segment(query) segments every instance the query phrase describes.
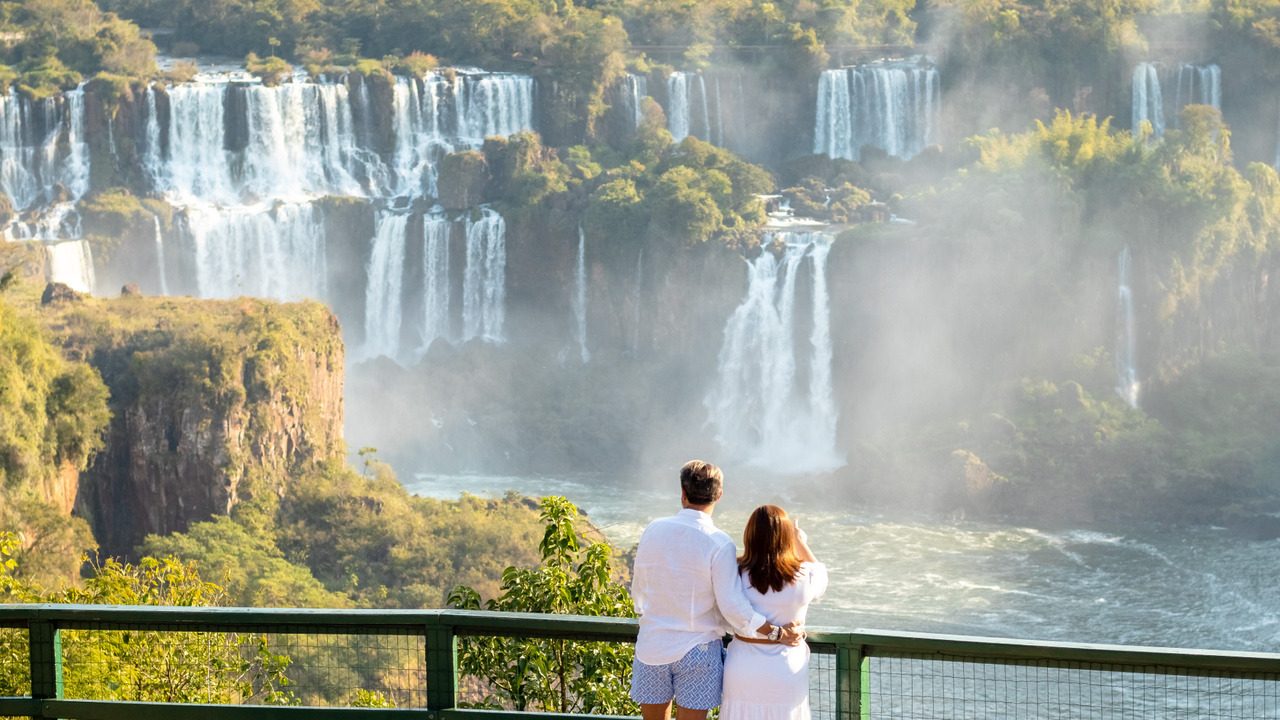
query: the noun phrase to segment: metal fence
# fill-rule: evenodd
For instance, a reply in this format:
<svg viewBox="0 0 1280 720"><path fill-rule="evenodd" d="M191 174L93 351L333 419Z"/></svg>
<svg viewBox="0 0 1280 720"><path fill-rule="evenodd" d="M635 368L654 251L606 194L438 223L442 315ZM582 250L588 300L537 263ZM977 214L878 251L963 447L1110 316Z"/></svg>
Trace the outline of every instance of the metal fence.
<svg viewBox="0 0 1280 720"><path fill-rule="evenodd" d="M173 718L402 717L408 714L442 720L496 720L526 713L458 708L485 695L488 679L459 675L459 639L490 636L632 644L636 634L635 620L446 610L397 611L30 605L0 605L0 717L67 718L72 720ZM902 633L810 631L810 701L815 720L1133 720L1153 718L1259 720L1280 719L1280 655L1052 643Z"/></svg>

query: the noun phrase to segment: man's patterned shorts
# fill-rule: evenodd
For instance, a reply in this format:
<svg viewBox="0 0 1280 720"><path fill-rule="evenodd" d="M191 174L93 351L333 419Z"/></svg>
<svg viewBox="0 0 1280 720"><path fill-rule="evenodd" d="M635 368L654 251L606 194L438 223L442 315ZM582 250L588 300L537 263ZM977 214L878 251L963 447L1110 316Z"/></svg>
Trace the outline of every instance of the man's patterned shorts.
<svg viewBox="0 0 1280 720"><path fill-rule="evenodd" d="M714 640L695 647L675 662L662 665L649 665L637 660L633 661L630 697L641 704L663 704L675 699L676 705L685 709L708 710L720 705L723 679L723 663L724 649L721 640Z"/></svg>

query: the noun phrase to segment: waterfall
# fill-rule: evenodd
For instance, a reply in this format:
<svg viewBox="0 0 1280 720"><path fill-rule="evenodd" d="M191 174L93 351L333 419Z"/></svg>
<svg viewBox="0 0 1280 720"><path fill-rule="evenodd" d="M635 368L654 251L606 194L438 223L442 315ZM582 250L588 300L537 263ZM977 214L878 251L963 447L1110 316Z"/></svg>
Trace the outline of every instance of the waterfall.
<svg viewBox="0 0 1280 720"><path fill-rule="evenodd" d="M1180 121L1178 115L1182 108L1190 104L1202 104L1221 109L1221 70L1216 64L1200 65L1189 63L1179 63L1172 104L1166 107L1166 101L1170 94L1162 87L1161 74L1168 74L1161 63L1143 62L1134 68L1132 94L1132 129L1136 133L1142 120L1151 121L1154 137L1160 137L1167 127L1166 118L1172 116L1176 127Z"/></svg>
<svg viewBox="0 0 1280 720"><path fill-rule="evenodd" d="M633 320L631 350L633 355L639 352L640 338L641 311L643 295L642 290L644 250L643 245L638 252L635 277L635 292L633 306Z"/></svg>
<svg viewBox="0 0 1280 720"><path fill-rule="evenodd" d="M587 345L587 284L585 254L585 232L580 224L578 230L578 238L577 255L575 265L575 280L572 307L576 322L576 339L581 350L581 359L584 364L590 362L590 355Z"/></svg>
<svg viewBox="0 0 1280 720"><path fill-rule="evenodd" d="M689 135L689 108L687 82L687 74L680 72L672 72L668 79L668 105L667 109L668 121L668 128L675 142L679 142Z"/></svg>
<svg viewBox="0 0 1280 720"><path fill-rule="evenodd" d="M696 94L699 126L696 130L690 129L690 133L703 140L711 141L711 125L707 99L707 94L704 75L698 73L690 90L691 95Z"/></svg>
<svg viewBox="0 0 1280 720"><path fill-rule="evenodd" d="M220 80L176 86L168 90L171 109L168 131L168 152L162 157L161 122L153 121L156 89L148 89L145 160L159 190L177 204L210 203L223 206L255 203L267 199L297 200L324 195L341 195L377 198L434 195L436 163L444 154L460 148L479 148L487 136L507 136L533 127L533 78L511 74L459 72L451 77L431 72L424 80L397 77L392 94L393 147L385 159L374 149L371 121L355 122L370 112L367 84L362 83L354 99L345 84L287 82L275 87ZM232 98L242 98L246 136L244 149L234 149L227 128L236 126L241 117L227 114L241 103ZM363 125L366 137L358 137L356 126Z"/></svg>
<svg viewBox="0 0 1280 720"><path fill-rule="evenodd" d="M502 73L457 73L454 83L455 105L457 116L457 136L469 146L479 148L487 136L508 136L524 130L532 130L533 102L533 82L531 77Z"/></svg>
<svg viewBox="0 0 1280 720"><path fill-rule="evenodd" d="M271 206L241 206L222 208L195 206L185 208L181 215L196 273L197 296L208 298L230 298L240 296L264 297L285 300L326 297L325 228L312 203L282 203Z"/></svg>
<svg viewBox="0 0 1280 720"><path fill-rule="evenodd" d="M725 147L724 137L722 97L720 87L720 80L718 77L713 79L713 84L715 92L715 130L714 135L708 130L709 141L718 146Z"/></svg>
<svg viewBox="0 0 1280 720"><path fill-rule="evenodd" d="M814 138L814 153L856 161L864 144L879 147L891 155L909 159L929 145L937 142L937 124L940 111L940 88L937 70L932 67L922 67L916 62L898 62L824 71L819 79Z"/></svg>
<svg viewBox="0 0 1280 720"><path fill-rule="evenodd" d="M154 233L156 256L159 279L160 294L167 297L170 294L167 281L167 273L162 230L161 222L158 215L153 215L154 226L153 224Z"/></svg>
<svg viewBox="0 0 1280 720"><path fill-rule="evenodd" d="M486 207L477 221L468 220L466 227L466 265L463 276L463 299L462 320L464 341L479 337L490 342L501 342L505 340L503 324L505 319L505 222L499 213Z"/></svg>
<svg viewBox="0 0 1280 720"><path fill-rule="evenodd" d="M9 196L14 209L22 211L53 202L59 195L56 186L61 184L73 200L78 199L88 189L89 165L87 144L83 138L84 110L83 88L78 88L64 94L30 102L11 88L0 100L0 191Z"/></svg>
<svg viewBox="0 0 1280 720"><path fill-rule="evenodd" d="M1176 106L1180 109L1189 104L1201 104L1220 109L1221 101L1221 72L1219 66L1212 64L1204 66L1182 63L1179 67L1177 85Z"/></svg>
<svg viewBox="0 0 1280 720"><path fill-rule="evenodd" d="M675 142L679 142L690 135L717 146L723 146L724 140L723 118L719 78L712 78L711 87L715 97L713 102L705 76L700 73L672 72L668 79L668 106L666 110L668 118L668 128ZM637 123L641 120L637 114Z"/></svg>
<svg viewBox="0 0 1280 720"><path fill-rule="evenodd" d="M1165 127L1163 111L1163 99L1157 69L1154 63L1144 62L1137 65L1134 70L1132 86L1132 132L1136 137L1143 121L1151 122L1154 137L1159 137L1163 134Z"/></svg>
<svg viewBox="0 0 1280 720"><path fill-rule="evenodd" d="M1137 408L1140 387L1136 365L1136 340L1132 290L1130 284L1131 256L1129 247L1125 246L1118 257L1118 290L1116 364L1118 381L1116 390L1131 407Z"/></svg>
<svg viewBox="0 0 1280 720"><path fill-rule="evenodd" d="M91 250L86 240L73 240L46 245L49 256L50 280L65 284L78 292L92 293L95 285L95 276Z"/></svg>
<svg viewBox="0 0 1280 720"><path fill-rule="evenodd" d="M716 439L734 460L778 472L824 472L843 465L844 460L835 450L836 411L832 394L829 307L825 270L831 237L820 233L779 233L775 236L787 243L781 259L767 251L749 264L749 281L746 297L728 320L719 357L718 381L705 400L710 422L716 429ZM812 272L812 317L808 348L797 347L795 311L797 276L807 260ZM808 351L808 384L802 388L797 381L797 369Z"/></svg>
<svg viewBox="0 0 1280 720"><path fill-rule="evenodd" d="M408 214L383 213L377 218L375 235L366 273L367 281L365 312L365 342L360 355L365 358L384 356L396 358L399 353L402 310L402 292L404 277L404 262Z"/></svg>
<svg viewBox="0 0 1280 720"><path fill-rule="evenodd" d="M452 224L442 215L424 216L424 245L423 260L424 280L423 303L423 322L420 354L425 354L436 337L450 339L450 304L451 288L449 266L449 244Z"/></svg>
<svg viewBox="0 0 1280 720"><path fill-rule="evenodd" d="M635 127L639 127L643 121L642 100L648 95L647 84L647 78L644 76L627 73L624 81L629 89L629 94L631 106Z"/></svg>
<svg viewBox="0 0 1280 720"><path fill-rule="evenodd" d="M145 144L142 156L142 165L153 187L159 187L161 180L161 171L163 160L163 149L161 143L161 128L156 97L156 91L154 87L149 87L145 93L146 113L146 119L144 127Z"/></svg>

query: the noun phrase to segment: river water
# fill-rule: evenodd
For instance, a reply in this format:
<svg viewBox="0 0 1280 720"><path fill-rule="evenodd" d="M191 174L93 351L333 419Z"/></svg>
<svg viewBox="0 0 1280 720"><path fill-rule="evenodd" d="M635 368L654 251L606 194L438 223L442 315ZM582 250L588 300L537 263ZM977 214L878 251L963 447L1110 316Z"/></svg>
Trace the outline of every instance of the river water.
<svg viewBox="0 0 1280 720"><path fill-rule="evenodd" d="M913 631L1057 641L1268 652L1280 651L1280 541L1251 541L1219 528L1146 526L1068 528L939 519L935 517L884 514L864 508L827 506L818 499L789 499L777 483L729 489L714 513L715 522L739 543L745 518L758 503L773 502L800 519L816 555L830 566L830 590L809 610L810 627ZM631 547L648 521L678 511L678 483L663 489L624 488L600 478L460 476L422 474L404 483L411 493L453 500L463 492L500 496L508 489L532 496L565 495L619 547Z"/></svg>

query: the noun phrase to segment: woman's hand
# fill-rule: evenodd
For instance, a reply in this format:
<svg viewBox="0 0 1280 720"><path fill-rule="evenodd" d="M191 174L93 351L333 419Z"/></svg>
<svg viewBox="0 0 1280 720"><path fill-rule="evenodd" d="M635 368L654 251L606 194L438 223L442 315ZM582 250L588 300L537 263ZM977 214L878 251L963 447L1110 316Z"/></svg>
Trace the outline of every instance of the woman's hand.
<svg viewBox="0 0 1280 720"><path fill-rule="evenodd" d="M792 523L795 530L796 552L802 562L817 562L816 557L807 545L807 535L799 526L798 519L792 518Z"/></svg>

